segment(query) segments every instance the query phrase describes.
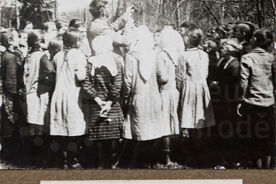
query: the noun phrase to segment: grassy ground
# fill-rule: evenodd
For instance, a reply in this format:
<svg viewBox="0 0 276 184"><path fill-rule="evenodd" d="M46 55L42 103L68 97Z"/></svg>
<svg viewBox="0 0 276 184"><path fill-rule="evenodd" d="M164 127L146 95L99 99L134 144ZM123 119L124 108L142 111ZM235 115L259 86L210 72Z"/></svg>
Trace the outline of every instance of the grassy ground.
<svg viewBox="0 0 276 184"><path fill-rule="evenodd" d="M171 157L173 162L176 163L167 167L161 164L155 166L153 169L225 169L255 169L256 167L253 157L255 151L250 151L250 148L244 144L235 143L224 140L221 142L207 141L203 143L205 145L195 146L191 141L180 138L172 140L172 146ZM22 169L26 168L31 169L42 169L40 168L49 169L62 169L62 159L55 153L46 151L39 155L39 165L31 163L30 153L23 147L19 145L14 145L6 156L0 160L0 169ZM80 161L84 169L93 169L95 164L94 165L95 156L90 152L83 148L80 154ZM131 158L131 150L129 146L125 149L122 155L118 169L136 169L129 166ZM154 158L160 161L162 154L161 149L157 148L154 154ZM140 159L141 164L137 168L145 168ZM141 159L145 156L140 154ZM144 149L145 153L148 151Z"/></svg>

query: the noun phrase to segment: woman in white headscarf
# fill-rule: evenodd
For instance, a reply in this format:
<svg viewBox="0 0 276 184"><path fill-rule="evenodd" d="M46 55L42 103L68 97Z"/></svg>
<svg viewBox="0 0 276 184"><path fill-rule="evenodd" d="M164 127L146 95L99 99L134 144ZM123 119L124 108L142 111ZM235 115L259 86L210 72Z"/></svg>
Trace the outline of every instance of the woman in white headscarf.
<svg viewBox="0 0 276 184"><path fill-rule="evenodd" d="M136 147L133 154L133 164L135 164L137 152L142 141L144 149L149 141L150 140L155 140L164 136L163 129L161 126L161 98L158 86L158 82L163 83L167 83L167 77L165 73L165 68L157 70L157 59L154 50L154 45L153 36L146 26L140 26L134 31L131 45L129 51L126 55L124 74L124 78L128 108L126 115L126 120L124 124L123 137L126 139L136 140ZM146 155L153 155L150 153L148 154L142 153L143 157L148 165L151 158L146 158Z"/></svg>
<svg viewBox="0 0 276 184"><path fill-rule="evenodd" d="M164 159L166 166L172 164L170 160L170 136L179 134L179 122L178 118L177 109L179 97L179 93L176 87L175 74L175 70L181 53L184 52L184 45L183 40L180 34L175 30L169 26L164 28L161 32L160 37L160 41L159 46L160 44L161 51L158 56L158 63L157 68L166 68L166 72L168 76L168 83L164 84L165 85L160 85L160 89L162 101L162 115L163 117L161 122L162 124L163 130L165 134L163 145Z"/></svg>

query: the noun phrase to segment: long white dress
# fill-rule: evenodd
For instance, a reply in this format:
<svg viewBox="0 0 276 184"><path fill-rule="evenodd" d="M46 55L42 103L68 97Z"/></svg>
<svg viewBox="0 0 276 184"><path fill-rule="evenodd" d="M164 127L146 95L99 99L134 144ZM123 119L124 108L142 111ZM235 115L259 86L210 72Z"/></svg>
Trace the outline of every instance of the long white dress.
<svg viewBox="0 0 276 184"><path fill-rule="evenodd" d="M29 124L38 125L43 125L47 122L45 122L48 118L49 112L48 114L49 107L48 109L49 101L49 93L46 93L40 94L38 90L38 84L40 65L41 59L44 54L45 53L39 50L35 50L37 51L32 52L29 57L25 60L24 69L24 74L23 79L26 91L26 113L27 111L26 117L27 121Z"/></svg>
<svg viewBox="0 0 276 184"><path fill-rule="evenodd" d="M84 115L82 109L82 100L80 94L80 89L81 89L79 81L84 80L86 75L86 68L87 62L85 57L80 50L72 49L64 52L59 52L54 59L54 64L56 68L56 86L53 94L51 103L50 130L50 134L56 136L80 136L85 134L86 127L86 123L84 119ZM67 51L67 59L64 59Z"/></svg>
<svg viewBox="0 0 276 184"><path fill-rule="evenodd" d="M165 71L168 77L168 83L160 85L160 90L162 101L162 124L163 130L166 135L174 135L179 134L179 121L177 111L179 99L179 93L176 87L176 79L175 70L180 56L184 51L184 45L183 40L180 34L175 30L169 26L164 28L161 32L160 37L160 47L161 51L158 56L158 68L165 68ZM159 66L163 65L163 67Z"/></svg>
<svg viewBox="0 0 276 184"><path fill-rule="evenodd" d="M161 97L158 86L158 83L167 83L167 75L162 68L157 69L157 57L154 51L154 43L152 35L146 26L140 26L134 31L130 37L133 41L130 47L129 51L126 55L125 59L124 76L125 96L128 97L128 108L126 115L125 122L123 126L123 137L126 139L131 139L139 141L146 141L160 138L166 135L163 130L162 124L161 105Z"/></svg>
<svg viewBox="0 0 276 184"><path fill-rule="evenodd" d="M139 69L139 61L133 55L127 54L126 59L125 72L124 77L125 85L127 89L130 101L126 118L123 127L123 137L126 139L131 139L139 141L144 141L153 140L168 135L164 133L164 127L162 127L161 101L161 97L158 89L157 76L163 75L159 73L156 66L158 62L154 61L154 68L151 76L149 80L145 82L142 78Z"/></svg>
<svg viewBox="0 0 276 184"><path fill-rule="evenodd" d="M177 111L178 106L179 94L179 93L176 87L175 74L175 66L169 55L165 51L161 51L158 57L158 67L159 69L161 64L164 69L165 67L166 73L168 76L168 81L165 85L161 85L160 88L161 97L162 101L162 121L159 123L162 123L163 130L166 136L167 135L174 135L179 134L179 123Z"/></svg>
<svg viewBox="0 0 276 184"><path fill-rule="evenodd" d="M208 69L209 61L207 53L197 48L187 49L180 57L176 73L177 86L180 92L180 96L179 119L181 128L201 128L213 126L215 123L213 111L211 102L209 89L207 83Z"/></svg>

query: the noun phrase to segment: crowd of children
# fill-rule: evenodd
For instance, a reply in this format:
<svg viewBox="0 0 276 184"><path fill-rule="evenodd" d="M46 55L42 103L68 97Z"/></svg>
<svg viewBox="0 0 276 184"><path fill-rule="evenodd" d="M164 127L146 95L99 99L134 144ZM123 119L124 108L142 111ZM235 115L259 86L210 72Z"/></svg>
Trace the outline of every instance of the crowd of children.
<svg viewBox="0 0 276 184"><path fill-rule="evenodd" d="M93 166L97 168L115 168L123 164L122 158L129 157L126 168L154 168L161 164L167 167L178 164L171 162L171 139L191 139L198 152L194 154L206 154L209 149L206 140L212 140L218 144L237 144L241 145L250 144L250 148L258 154L252 158L260 169L275 167L275 130L274 97L275 75L273 47L273 34L265 29L255 29L253 24L246 22L229 23L216 29L208 31L205 37L199 26L186 22L182 24L179 32L169 25L153 33L144 25L138 26L132 18L133 10L129 10L114 22L109 22L107 12L93 0L89 8L94 19L86 29L79 20L73 19L66 27L59 22L45 24L46 31L34 30L29 22L25 29L18 32L14 29L1 29L1 85L2 89L1 106L1 160L9 160L11 150L20 144L28 152L32 165L49 167L53 159L41 159L43 154L50 154L66 168L81 168L80 159L94 155L96 159ZM179 144L172 152L178 152L183 145Z"/></svg>

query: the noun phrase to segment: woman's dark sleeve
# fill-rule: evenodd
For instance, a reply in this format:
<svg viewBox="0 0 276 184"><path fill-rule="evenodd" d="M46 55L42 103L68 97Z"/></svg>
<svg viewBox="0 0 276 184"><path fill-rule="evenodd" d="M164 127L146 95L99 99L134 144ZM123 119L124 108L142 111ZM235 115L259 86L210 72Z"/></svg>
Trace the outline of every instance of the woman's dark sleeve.
<svg viewBox="0 0 276 184"><path fill-rule="evenodd" d="M92 65L90 64L88 64L87 68L86 77L83 83L82 83L84 91L86 91L89 96L93 99L96 99L94 98L98 97L97 91L95 89L95 84L93 79L91 75Z"/></svg>
<svg viewBox="0 0 276 184"><path fill-rule="evenodd" d="M273 84L274 92L275 94L276 86L276 57L274 57L274 60L272 64L272 76Z"/></svg>
<svg viewBox="0 0 276 184"><path fill-rule="evenodd" d="M240 72L240 86L242 93L242 100L243 100L246 94L248 87L250 83L249 81L250 81L251 74L250 69L251 71L252 60L251 58L247 56L243 56L241 59Z"/></svg>
<svg viewBox="0 0 276 184"><path fill-rule="evenodd" d="M116 76L114 78L114 82L111 86L108 97L108 100L113 102L113 103L117 101L118 101L119 97L120 98L122 86L123 77L122 68L121 62L120 64L119 61L116 61L117 70L118 72Z"/></svg>
<svg viewBox="0 0 276 184"><path fill-rule="evenodd" d="M239 83L240 71L240 64L238 60L236 58L235 61L234 61L232 66L231 69L231 78L235 79L234 80L233 82L237 82L238 81Z"/></svg>
<svg viewBox="0 0 276 184"><path fill-rule="evenodd" d="M50 61L47 55L43 55L40 60L39 78L40 82L47 84L45 85L50 84L54 84L55 82L55 71L53 63Z"/></svg>
<svg viewBox="0 0 276 184"><path fill-rule="evenodd" d="M0 94L4 93L3 92L3 82L5 79L5 74L6 76L5 71L6 73L5 64L5 58L2 54L0 62L0 72L1 70L0 79L1 83L0 84Z"/></svg>
<svg viewBox="0 0 276 184"><path fill-rule="evenodd" d="M176 86L179 92L180 91L181 91L183 87L183 83L185 78L185 72L186 74L185 70L186 70L185 64L185 60L184 56L181 56L179 59L178 66L177 64L176 71Z"/></svg>
<svg viewBox="0 0 276 184"><path fill-rule="evenodd" d="M133 68L135 60L131 55L127 54L125 58L125 63L123 77L123 96L124 98L128 98L130 94L134 87L133 85L133 81L135 77L134 76L134 68ZM136 62L135 64L137 64Z"/></svg>

